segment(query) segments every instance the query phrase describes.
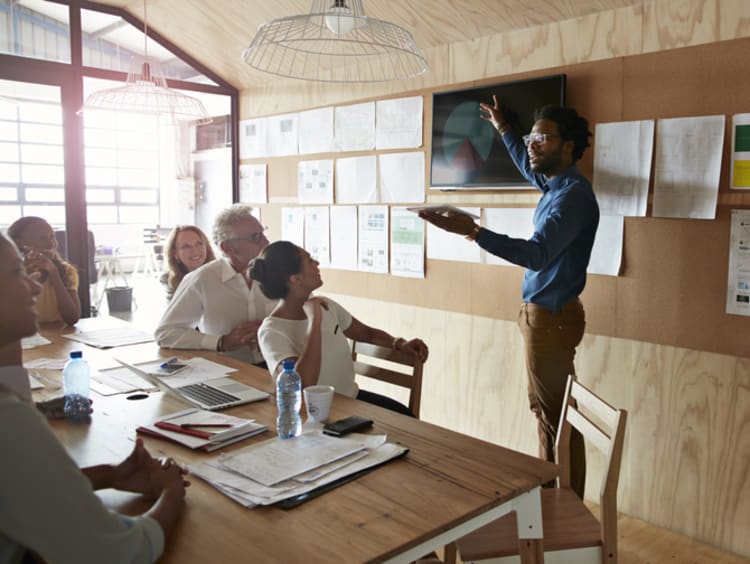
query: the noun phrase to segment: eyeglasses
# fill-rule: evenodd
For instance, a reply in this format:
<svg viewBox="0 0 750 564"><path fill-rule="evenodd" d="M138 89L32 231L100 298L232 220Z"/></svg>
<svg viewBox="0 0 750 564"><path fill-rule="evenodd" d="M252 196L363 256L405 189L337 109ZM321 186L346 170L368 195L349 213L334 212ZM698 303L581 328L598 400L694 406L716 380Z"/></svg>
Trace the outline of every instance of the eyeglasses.
<svg viewBox="0 0 750 564"><path fill-rule="evenodd" d="M228 240L232 241L244 241L254 243L259 243L264 237L264 232L269 228L265 227L262 230L262 231L254 233L241 237L233 237Z"/></svg>
<svg viewBox="0 0 750 564"><path fill-rule="evenodd" d="M561 136L557 133L529 133L531 134L523 135L522 139L525 145L528 146L532 143L540 145L545 143L551 138Z"/></svg>

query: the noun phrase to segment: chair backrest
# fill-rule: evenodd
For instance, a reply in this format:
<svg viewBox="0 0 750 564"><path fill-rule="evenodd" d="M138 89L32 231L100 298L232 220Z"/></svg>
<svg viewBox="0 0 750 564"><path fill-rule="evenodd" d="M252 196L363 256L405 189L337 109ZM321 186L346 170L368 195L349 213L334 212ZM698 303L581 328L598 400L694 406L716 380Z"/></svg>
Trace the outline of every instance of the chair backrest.
<svg viewBox="0 0 750 564"><path fill-rule="evenodd" d="M603 454L605 458L600 495L600 518L603 561L609 561L615 558L617 551L617 493L627 414L626 410L614 408L576 380L574 376L569 375L556 443L557 459L560 466L560 487L570 487L570 460L569 451L571 431L574 428L582 434L587 445L593 446Z"/></svg>
<svg viewBox="0 0 750 564"><path fill-rule="evenodd" d="M410 393L408 406L414 415L419 419L420 410L423 363L418 357L393 349L362 342L352 341L352 357L355 373L364 376L409 389ZM409 372L401 372L384 367L371 364L367 357L380 359L405 366L410 368Z"/></svg>

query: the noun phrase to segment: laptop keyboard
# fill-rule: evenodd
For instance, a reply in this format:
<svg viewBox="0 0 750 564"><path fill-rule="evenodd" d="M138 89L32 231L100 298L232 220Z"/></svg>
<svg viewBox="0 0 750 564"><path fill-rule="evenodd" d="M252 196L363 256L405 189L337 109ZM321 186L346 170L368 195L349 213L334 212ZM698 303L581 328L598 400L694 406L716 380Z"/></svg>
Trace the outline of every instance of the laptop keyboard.
<svg viewBox="0 0 750 564"><path fill-rule="evenodd" d="M216 388L208 386L201 383L179 387L179 391L183 394L208 406L217 406L241 400L237 396L224 392Z"/></svg>

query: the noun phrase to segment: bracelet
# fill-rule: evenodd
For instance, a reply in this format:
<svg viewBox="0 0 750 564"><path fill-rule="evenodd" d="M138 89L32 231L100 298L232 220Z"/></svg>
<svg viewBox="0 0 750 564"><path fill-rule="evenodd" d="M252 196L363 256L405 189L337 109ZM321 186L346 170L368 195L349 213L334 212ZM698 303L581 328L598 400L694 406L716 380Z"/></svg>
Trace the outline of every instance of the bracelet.
<svg viewBox="0 0 750 564"><path fill-rule="evenodd" d="M472 241L476 241L480 233L480 226L479 226L475 224L474 225L471 231L467 234L465 236L466 239Z"/></svg>
<svg viewBox="0 0 750 564"><path fill-rule="evenodd" d="M401 345L407 341L404 338L400 337L394 337L392 343L391 348L394 350L398 350L400 345Z"/></svg>

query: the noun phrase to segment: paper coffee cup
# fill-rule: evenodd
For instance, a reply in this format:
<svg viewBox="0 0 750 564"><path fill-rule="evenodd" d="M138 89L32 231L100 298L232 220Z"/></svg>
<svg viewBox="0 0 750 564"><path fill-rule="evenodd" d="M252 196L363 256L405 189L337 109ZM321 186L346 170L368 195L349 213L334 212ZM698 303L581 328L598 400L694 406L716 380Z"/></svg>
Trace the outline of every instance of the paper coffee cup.
<svg viewBox="0 0 750 564"><path fill-rule="evenodd" d="M316 422L323 422L327 421L330 415L330 411L334 395L334 387L325 385L315 385L304 388L303 393L307 412L308 420L312 420Z"/></svg>

